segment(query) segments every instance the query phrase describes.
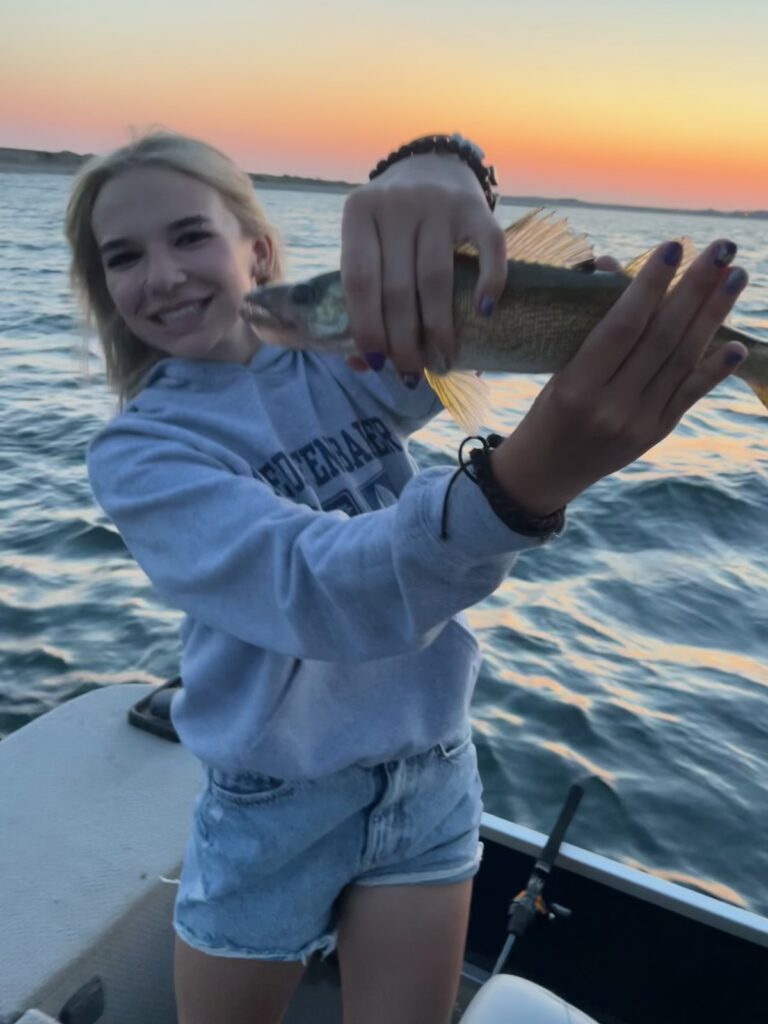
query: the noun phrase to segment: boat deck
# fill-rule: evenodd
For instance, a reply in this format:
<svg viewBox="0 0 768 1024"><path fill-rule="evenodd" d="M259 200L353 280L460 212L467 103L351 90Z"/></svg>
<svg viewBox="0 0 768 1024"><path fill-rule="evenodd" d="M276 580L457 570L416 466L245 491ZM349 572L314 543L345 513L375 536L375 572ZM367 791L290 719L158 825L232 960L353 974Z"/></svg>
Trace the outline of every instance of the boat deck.
<svg viewBox="0 0 768 1024"><path fill-rule="evenodd" d="M13 882L0 888L0 1020L15 1020L31 1006L62 1020L60 1008L95 977L102 983L108 1007L103 1024L174 1024L171 916L180 855L187 837L190 808L200 786L200 767L185 749L126 726L126 710L152 688L132 683L91 692L43 716L0 743L0 876ZM512 951L506 969L554 993L603 1024L720 1024L724 1021L762 1024L768 1004L768 919L565 843L547 885L547 901L569 908L573 914L550 923L538 918ZM474 887L462 987L454 1021L459 1021L475 991L492 970L505 939L509 903L524 886L547 838L522 826L483 815L484 858ZM312 964L287 1016L287 1024L341 1024L338 967L333 957Z"/></svg>

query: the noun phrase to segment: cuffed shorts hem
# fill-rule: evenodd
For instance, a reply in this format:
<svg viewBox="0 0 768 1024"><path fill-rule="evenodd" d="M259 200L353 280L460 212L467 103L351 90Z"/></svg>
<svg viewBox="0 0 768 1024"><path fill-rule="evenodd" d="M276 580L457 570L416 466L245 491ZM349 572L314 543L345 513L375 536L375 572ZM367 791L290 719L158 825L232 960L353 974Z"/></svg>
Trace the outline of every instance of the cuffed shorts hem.
<svg viewBox="0 0 768 1024"><path fill-rule="evenodd" d="M313 955L317 953L324 959L335 951L337 943L337 931L335 930L305 944L296 951L274 950L261 951L237 945L216 945L205 941L175 920L174 929L177 936L187 945L199 952L212 956L223 958L249 959L276 962L301 962L306 966Z"/></svg>
<svg viewBox="0 0 768 1024"><path fill-rule="evenodd" d="M479 842L477 852L474 857L456 866L448 867L432 870L364 876L355 879L352 884L358 886L374 887L375 886L416 884L421 885L436 885L458 883L465 881L474 877L479 870L483 851L483 844Z"/></svg>

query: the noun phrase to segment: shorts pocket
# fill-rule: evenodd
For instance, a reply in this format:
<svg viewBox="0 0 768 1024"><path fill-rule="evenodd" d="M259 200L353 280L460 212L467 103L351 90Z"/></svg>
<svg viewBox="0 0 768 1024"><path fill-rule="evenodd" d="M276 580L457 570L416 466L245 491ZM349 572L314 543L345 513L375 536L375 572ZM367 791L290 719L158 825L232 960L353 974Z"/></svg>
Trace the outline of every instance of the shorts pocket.
<svg viewBox="0 0 768 1024"><path fill-rule="evenodd" d="M252 772L228 772L211 767L208 771L209 791L217 798L229 803L241 806L265 803L271 803L289 796L295 789L296 783L260 773Z"/></svg>
<svg viewBox="0 0 768 1024"><path fill-rule="evenodd" d="M436 746L436 751L439 758L445 761L452 761L457 759L472 748L472 736L471 731L457 740L440 743Z"/></svg>

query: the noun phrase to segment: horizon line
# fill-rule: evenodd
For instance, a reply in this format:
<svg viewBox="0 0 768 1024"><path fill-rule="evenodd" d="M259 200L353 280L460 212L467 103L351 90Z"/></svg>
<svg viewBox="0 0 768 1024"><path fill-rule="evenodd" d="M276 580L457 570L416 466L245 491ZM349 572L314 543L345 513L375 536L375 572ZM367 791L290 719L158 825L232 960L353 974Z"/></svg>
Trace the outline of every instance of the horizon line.
<svg viewBox="0 0 768 1024"><path fill-rule="evenodd" d="M642 205L627 203L583 200L575 198L500 195L497 202L501 205L518 205L580 207L717 217L736 217L744 219L768 219L768 210L722 210L714 208L689 208ZM69 150L50 151L15 147L0 147L0 172L11 173L16 169L35 170L51 173L71 173L95 154L79 154ZM291 174L274 175L257 172L246 172L253 181L265 187L287 188L303 186L313 186L328 191L347 192L359 187L360 183Z"/></svg>

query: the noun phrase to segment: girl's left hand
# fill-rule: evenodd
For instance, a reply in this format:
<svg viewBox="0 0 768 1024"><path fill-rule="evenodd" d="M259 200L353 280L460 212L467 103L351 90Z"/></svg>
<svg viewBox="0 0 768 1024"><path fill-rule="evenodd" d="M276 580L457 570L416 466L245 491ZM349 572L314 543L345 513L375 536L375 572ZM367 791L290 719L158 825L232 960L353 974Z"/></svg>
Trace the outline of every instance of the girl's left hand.
<svg viewBox="0 0 768 1024"><path fill-rule="evenodd" d="M415 381L425 366L425 350L437 350L450 367L455 353L452 306L454 249L462 242L471 240L479 250L479 277L474 298L479 311L489 316L506 282L506 251L503 231L489 208L477 178L465 163L452 154L425 154L401 160L371 182L354 191L345 202L342 225L341 273L351 331L360 355L347 359L353 369L380 369L388 357L400 373Z"/></svg>

